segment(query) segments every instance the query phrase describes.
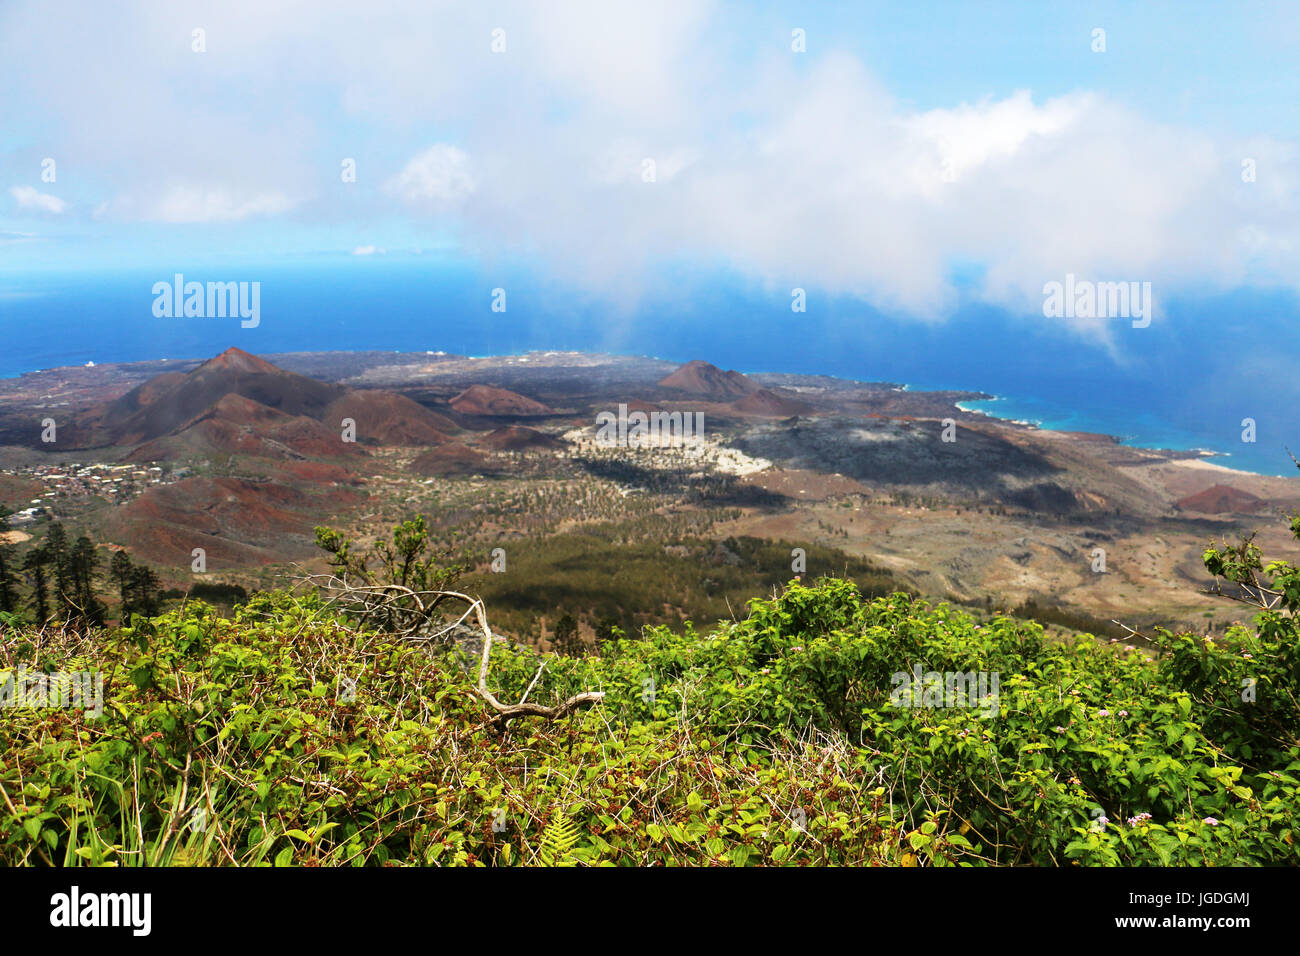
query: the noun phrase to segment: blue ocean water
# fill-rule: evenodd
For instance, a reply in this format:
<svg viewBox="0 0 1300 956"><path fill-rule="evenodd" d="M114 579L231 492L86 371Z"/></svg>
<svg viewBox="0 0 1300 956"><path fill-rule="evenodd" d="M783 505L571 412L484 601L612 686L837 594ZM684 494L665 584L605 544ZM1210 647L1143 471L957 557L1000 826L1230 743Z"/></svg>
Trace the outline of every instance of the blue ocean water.
<svg viewBox="0 0 1300 956"><path fill-rule="evenodd" d="M1249 291L1162 301L1166 316L1143 330L1117 319L1110 347L1077 336L1060 322L968 302L943 322L926 323L882 313L855 300L808 291L807 313L790 311L790 283L762 286L713 270L681 268L622 306L583 295L512 266L488 267L413 255L403 258L323 257L278 267L224 262L197 267L67 273L0 273L0 377L56 366L163 358L208 357L232 345L257 353L316 350L437 350L477 356L565 348L651 356L677 361L700 358L745 372L794 372L905 384L914 389L946 388L988 392L1000 400L970 406L1001 417L1034 421L1048 427L1116 434L1139 446L1215 450L1225 465L1266 474L1296 474L1284 446L1300 453L1300 422L1292 411L1300 402L1300 303L1294 293ZM242 329L237 318L155 318L153 283L171 280L176 270L196 281L259 281L262 319L255 329ZM1255 419L1255 443L1242 442L1243 419ZM491 310L495 288L506 290L506 312Z"/></svg>

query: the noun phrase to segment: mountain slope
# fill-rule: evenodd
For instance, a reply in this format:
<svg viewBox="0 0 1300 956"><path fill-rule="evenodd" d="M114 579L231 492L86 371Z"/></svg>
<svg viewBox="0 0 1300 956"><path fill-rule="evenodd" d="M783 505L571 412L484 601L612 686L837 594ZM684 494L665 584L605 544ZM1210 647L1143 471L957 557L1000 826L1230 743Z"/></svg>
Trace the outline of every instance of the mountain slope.
<svg viewBox="0 0 1300 956"><path fill-rule="evenodd" d="M347 392L342 386L331 385L283 370L233 346L189 373L160 376L132 390L104 408L98 418L98 429L109 444L121 445L136 444L156 439L182 428L212 408L224 397L234 394L291 416L306 416L319 419L331 403Z"/></svg>
<svg viewBox="0 0 1300 956"><path fill-rule="evenodd" d="M554 414L552 409L541 403L509 390L476 384L465 389L451 400L450 406L459 413L470 416L497 417L534 417Z"/></svg>
<svg viewBox="0 0 1300 956"><path fill-rule="evenodd" d="M725 402L740 398L758 390L759 386L739 372L723 370L703 360L692 360L659 381L659 386L684 392L697 396Z"/></svg>

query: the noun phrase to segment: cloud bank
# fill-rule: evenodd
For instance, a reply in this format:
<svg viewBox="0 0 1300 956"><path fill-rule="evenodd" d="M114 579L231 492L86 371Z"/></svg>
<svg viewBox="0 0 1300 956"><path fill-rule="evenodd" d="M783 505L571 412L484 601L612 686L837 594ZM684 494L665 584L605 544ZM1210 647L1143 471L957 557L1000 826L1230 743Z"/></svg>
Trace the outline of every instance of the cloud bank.
<svg viewBox="0 0 1300 956"><path fill-rule="evenodd" d="M709 262L780 290L797 286L857 297L879 308L927 319L944 318L958 297L954 268L974 266L974 295L1011 309L1038 312L1044 284L1071 274L1100 280L1151 281L1156 290L1300 284L1300 157L1293 139L1230 140L1140 114L1128 105L1086 89L1044 100L1030 89L919 111L893 95L857 56L814 34L805 53L792 53L787 35L738 57L721 41L735 8L678 0L651 5L592 2L476 5L394 2L371 12L337 0L156 4L75 5L76 17L61 17L58 3L15 2L0 15L6 101L23 104L17 122L39 146L4 157L11 182L46 154L79 173L102 228L145 221L181 227L292 222L297 228L353 226L366 245L397 247L396 232L439 235L450 227L473 255L522 255L555 279L599 296L623 299L666 262ZM66 202L24 184L10 190L21 211L69 215ZM340 162L355 157L356 183L341 182ZM205 52L193 51L195 29L203 30Z"/></svg>

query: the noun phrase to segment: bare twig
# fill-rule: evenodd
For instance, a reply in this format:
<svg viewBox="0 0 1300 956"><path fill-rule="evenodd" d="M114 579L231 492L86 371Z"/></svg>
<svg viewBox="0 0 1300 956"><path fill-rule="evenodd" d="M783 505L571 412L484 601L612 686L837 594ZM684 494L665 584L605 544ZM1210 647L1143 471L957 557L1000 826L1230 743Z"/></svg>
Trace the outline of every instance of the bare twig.
<svg viewBox="0 0 1300 956"><path fill-rule="evenodd" d="M355 615L384 623L405 640L437 641L474 615L484 638L474 692L497 713L495 720L503 725L516 717L536 716L557 720L580 708L603 700L604 692L587 692L576 694L554 706L528 702L528 698L541 676L545 662L539 669L517 704L504 704L488 689L487 682L492 645L499 640L492 632L487 620L486 609L481 599L459 592L447 590L419 591L396 584L354 584L334 574L313 574L306 577L309 583L332 594L325 608L337 603ZM451 624L432 621L432 610L445 599L464 601L468 608ZM432 633L422 633L440 624Z"/></svg>

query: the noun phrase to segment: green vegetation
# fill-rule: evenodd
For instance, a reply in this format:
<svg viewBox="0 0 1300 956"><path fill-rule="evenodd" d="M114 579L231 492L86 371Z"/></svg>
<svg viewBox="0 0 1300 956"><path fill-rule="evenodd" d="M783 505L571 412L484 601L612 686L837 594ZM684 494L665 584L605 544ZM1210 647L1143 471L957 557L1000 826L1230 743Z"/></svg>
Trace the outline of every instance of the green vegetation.
<svg viewBox="0 0 1300 956"><path fill-rule="evenodd" d="M247 599L247 591L241 586L218 582L197 582L186 592L176 589L164 590L157 572L148 565L135 563L128 552L118 547L105 561L104 549L82 533L72 542L63 524L56 521L46 525L44 536L27 544L24 551L0 540L0 623L48 625L80 632L93 632L114 617L125 622L134 614L153 616L159 614L167 600L199 599L226 605ZM0 532L4 531L9 512L0 506Z"/></svg>
<svg viewBox="0 0 1300 956"><path fill-rule="evenodd" d="M492 613L493 626L522 640L540 637L539 620L545 616L550 627L566 612L598 630L616 625L632 636L653 623L694 621L706 625L743 616L748 600L757 594L770 594L791 577L792 543L742 536L716 540L689 535L663 539L648 533L643 537L611 525L578 530L544 539L504 544L508 560L508 573L479 575L473 583ZM887 570L828 546L806 545L807 567L816 574L832 574L852 580L866 595L879 596L905 589Z"/></svg>
<svg viewBox="0 0 1300 956"><path fill-rule="evenodd" d="M98 598L97 585L100 557L94 543L84 534L71 542L62 524L50 524L42 544L27 550L20 567L16 549L9 545L0 550L0 611L17 616L23 609L19 596L19 566L30 588L25 608L36 623L53 623L66 628L85 630L104 625L107 608ZM4 529L4 516L0 516L0 530Z"/></svg>
<svg viewBox="0 0 1300 956"><path fill-rule="evenodd" d="M1295 621L1271 611L1257 634L1240 627L1221 645L1168 634L1160 660L1082 639L1066 646L1044 643L1039 625L1000 615L985 624L948 606L930 607L902 594L865 601L849 582L828 580L755 603L748 619L705 634L651 627L642 640L614 640L601 657L551 658L532 694L539 701L598 686L607 694L602 704L553 723L524 718L497 732L455 650L431 652L358 627L309 600L278 594L257 596L230 621L197 603L90 641L69 631L39 647L19 631L4 637L4 668L104 672L104 715L94 720L79 711L4 708L0 723L8 748L1 778L0 863L238 864L526 863L1175 864L1298 863L1293 832L1300 800ZM890 699L895 672L992 670L1002 677L996 715L971 708L908 708ZM502 648L494 654L491 682L503 700L518 699L538 671L535 652ZM1243 680L1254 680L1255 699L1242 702Z"/></svg>
<svg viewBox="0 0 1300 956"><path fill-rule="evenodd" d="M1156 656L1090 638L1045 641L1042 625L1000 613L987 619L900 593L870 598L849 580L792 581L771 599L750 601L748 616L699 633L692 625L646 627L633 639L605 619L598 653L556 656L502 643L492 653L487 684L501 701L559 702L597 688L604 698L559 720L497 714L476 692L477 661L458 646L405 641L315 594L259 593L227 619L198 602L114 630L26 629L0 617L0 733L7 747L0 773L0 864L311 865L1158 865L1300 865L1300 568L1263 558L1250 540L1206 550L1206 567L1260 609L1253 628L1237 625L1219 639L1155 630ZM378 567L356 560L343 537L321 532L339 570L366 588L437 586L460 572L436 566L423 523L410 521L377 548ZM102 674L103 708L41 706L66 674Z"/></svg>
<svg viewBox="0 0 1300 956"><path fill-rule="evenodd" d="M419 516L394 527L391 542L381 539L375 542L368 553L357 553L352 542L341 532L323 526L314 529L318 546L328 554L332 575L327 585L336 582L349 589L348 607L355 610L366 609L367 622L387 632L413 633L429 620L445 598L442 593L455 587L467 568L463 565L445 565L451 551L433 548L424 516Z"/></svg>

